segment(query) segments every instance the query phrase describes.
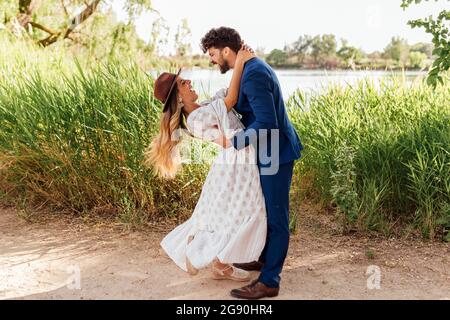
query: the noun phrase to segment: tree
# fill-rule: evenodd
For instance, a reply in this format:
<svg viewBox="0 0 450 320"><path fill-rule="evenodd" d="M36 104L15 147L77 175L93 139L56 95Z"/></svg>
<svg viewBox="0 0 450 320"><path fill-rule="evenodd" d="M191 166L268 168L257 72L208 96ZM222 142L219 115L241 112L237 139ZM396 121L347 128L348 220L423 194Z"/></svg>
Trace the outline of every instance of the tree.
<svg viewBox="0 0 450 320"><path fill-rule="evenodd" d="M410 49L411 53L412 51L424 53L427 57L427 58L431 59L433 54L432 55L433 48L434 50L433 44L429 43L425 43L419 42L421 43L417 43L411 46L410 45Z"/></svg>
<svg viewBox="0 0 450 320"><path fill-rule="evenodd" d="M107 14L111 9L112 4L111 1L101 0L49 0L45 1L39 0L3 0L0 9L8 10L12 17L11 9L17 10L16 17L13 22L14 27L21 27L25 33L27 32L39 42L43 46L48 46L62 39L74 39L73 35L94 13ZM150 0L129 0L124 2L124 9L128 14L130 22L144 9L151 9ZM5 22L13 20L8 13L5 12ZM33 32L38 29L41 32Z"/></svg>
<svg viewBox="0 0 450 320"><path fill-rule="evenodd" d="M187 19L183 19L181 23L181 25L179 25L177 29L177 33L175 35L175 45L176 55L180 57L182 57L190 54L192 50L191 45L191 31L188 25Z"/></svg>
<svg viewBox="0 0 450 320"><path fill-rule="evenodd" d="M342 45L340 49L339 49L337 53L338 57L342 59L347 65L352 67L353 69L355 66L355 62L359 61L363 56L363 52L355 47L351 46L348 45L348 41L344 39L342 39Z"/></svg>
<svg viewBox="0 0 450 320"><path fill-rule="evenodd" d="M311 50L312 38L311 36L307 35L303 35L298 38L298 40L293 43L292 47L295 54L299 55L300 58L304 57Z"/></svg>
<svg viewBox="0 0 450 320"><path fill-rule="evenodd" d="M296 53L294 49L293 44L285 44L284 48L283 49L284 52L290 57L291 57L295 55L296 55Z"/></svg>
<svg viewBox="0 0 450 320"><path fill-rule="evenodd" d="M315 36L311 41L312 53L313 57L328 56L336 54L337 42L334 34L325 34L321 36L319 35Z"/></svg>
<svg viewBox="0 0 450 320"><path fill-rule="evenodd" d="M168 42L168 40L170 29L168 25L167 26L167 21L158 14L152 25L152 30L150 36L150 41L149 39L150 44L151 52L155 53L159 55L163 54L160 51L161 47L166 46Z"/></svg>
<svg viewBox="0 0 450 320"><path fill-rule="evenodd" d="M101 46L106 49L103 54L108 56L110 58L118 57L121 58L131 55L136 55L136 53L145 51L149 53L153 53L151 46L147 46L143 40L137 36L134 24L128 23L124 23L120 22L111 26L111 32L107 32L108 36L106 36L106 39L96 39L95 41ZM98 56L101 49L97 48L97 52L90 54Z"/></svg>
<svg viewBox="0 0 450 320"><path fill-rule="evenodd" d="M328 65L336 65L336 54L337 42L335 36L331 34L326 34L322 36L318 35L313 38L311 42L311 54L314 58L315 62L323 66Z"/></svg>
<svg viewBox="0 0 450 320"><path fill-rule="evenodd" d="M274 66L281 66L286 64L288 56L287 57L287 53L279 49L273 49L269 54L266 59L267 63Z"/></svg>
<svg viewBox="0 0 450 320"><path fill-rule="evenodd" d="M424 28L426 32L432 35L433 39L432 41L435 48L432 54L437 56L437 58L429 71L427 82L431 86L436 87L438 82L443 83L442 73L450 69L450 33L449 28L450 14L450 10L442 10L435 19L433 16L423 19L412 20L407 23L413 28ZM404 10L413 3L418 4L423 0L402 0L401 6Z"/></svg>
<svg viewBox="0 0 450 320"><path fill-rule="evenodd" d="M426 65L426 61L427 57L424 53L416 51L411 51L409 54L409 65L413 68L417 68L421 69L425 67Z"/></svg>
<svg viewBox="0 0 450 320"><path fill-rule="evenodd" d="M407 62L409 54L409 46L406 40L402 38L398 37L393 37L388 45L384 50L385 57L394 60L398 62L400 66L405 66Z"/></svg>
<svg viewBox="0 0 450 320"><path fill-rule="evenodd" d="M354 47L350 46L346 46L341 48L340 48L338 52L337 53L338 57L342 59L348 66L354 66L356 62L360 60L363 56L362 52L358 49Z"/></svg>

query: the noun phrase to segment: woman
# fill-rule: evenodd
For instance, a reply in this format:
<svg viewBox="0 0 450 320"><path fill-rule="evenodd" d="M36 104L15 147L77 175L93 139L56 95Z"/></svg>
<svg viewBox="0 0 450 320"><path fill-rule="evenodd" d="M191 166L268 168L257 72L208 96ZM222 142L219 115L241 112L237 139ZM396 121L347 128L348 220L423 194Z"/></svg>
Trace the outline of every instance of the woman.
<svg viewBox="0 0 450 320"><path fill-rule="evenodd" d="M223 148L215 160L207 176L198 202L190 219L173 230L162 240L161 245L170 258L182 269L193 275L200 269L212 264L212 279L229 279L239 281L251 280L249 272L234 267L232 263L244 263L257 260L265 244L267 228L265 205L256 160L256 155L253 145L239 151L233 148ZM255 57L252 50L245 46L238 52L232 79L228 90L224 89L220 91L210 100L197 103L198 96L191 86L191 81L182 79L179 75L164 73L155 82L155 97L164 103L163 113L160 124L160 131L146 152L146 164L151 164L158 175L170 178L174 177L180 164L178 146L179 140L171 138L178 128L186 128L192 136L221 145L244 127L232 107L237 103L241 78L245 62Z"/></svg>

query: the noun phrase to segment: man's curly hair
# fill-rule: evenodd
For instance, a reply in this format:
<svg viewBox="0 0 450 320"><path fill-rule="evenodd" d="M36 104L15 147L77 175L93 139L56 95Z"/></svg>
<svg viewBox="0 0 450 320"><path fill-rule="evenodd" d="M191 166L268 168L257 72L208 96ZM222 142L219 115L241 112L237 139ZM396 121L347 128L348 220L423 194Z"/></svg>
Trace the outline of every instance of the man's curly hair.
<svg viewBox="0 0 450 320"><path fill-rule="evenodd" d="M234 29L226 27L221 27L217 28L213 28L202 38L201 43L201 48L205 54L209 48L214 47L218 49L222 49L228 47L236 53L240 50L241 46L241 38L238 32Z"/></svg>

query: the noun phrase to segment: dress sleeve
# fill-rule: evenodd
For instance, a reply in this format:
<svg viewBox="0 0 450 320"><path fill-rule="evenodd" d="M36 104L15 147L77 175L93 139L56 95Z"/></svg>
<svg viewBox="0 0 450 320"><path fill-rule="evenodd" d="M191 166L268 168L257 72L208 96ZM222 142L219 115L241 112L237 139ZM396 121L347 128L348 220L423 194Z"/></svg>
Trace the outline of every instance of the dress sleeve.
<svg viewBox="0 0 450 320"><path fill-rule="evenodd" d="M191 115L188 119L191 118L190 125L193 128L192 133L197 137L203 140L212 141L216 139L221 135L223 135L229 139L236 134L237 130L231 126L227 108L224 101L227 94L228 88L221 88L211 99L200 102L201 108Z"/></svg>
<svg viewBox="0 0 450 320"><path fill-rule="evenodd" d="M213 100L220 99L224 99L226 97L228 90L228 88L223 88L219 90L212 99Z"/></svg>
<svg viewBox="0 0 450 320"><path fill-rule="evenodd" d="M215 95L208 99L201 101L200 104L201 106L205 106L209 105L212 101L214 101L218 99L223 99L226 97L228 90L228 88L223 88L221 89L215 93Z"/></svg>
<svg viewBox="0 0 450 320"><path fill-rule="evenodd" d="M226 106L223 97L215 100L211 101L209 107L213 110L217 117L217 121L221 132L225 137L229 139L234 136L237 132L241 130L233 126L230 120L229 113Z"/></svg>
<svg viewBox="0 0 450 320"><path fill-rule="evenodd" d="M215 113L209 105L205 105L194 111L188 118L187 123L189 130L193 136L199 139L206 141L212 141L216 139L220 136L221 132L220 133L217 117Z"/></svg>

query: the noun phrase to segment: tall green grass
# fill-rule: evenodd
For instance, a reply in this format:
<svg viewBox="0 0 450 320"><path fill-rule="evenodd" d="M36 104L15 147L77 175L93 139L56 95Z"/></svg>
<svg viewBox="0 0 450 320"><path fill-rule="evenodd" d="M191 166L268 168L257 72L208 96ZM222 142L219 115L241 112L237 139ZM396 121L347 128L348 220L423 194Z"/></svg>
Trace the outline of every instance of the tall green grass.
<svg viewBox="0 0 450 320"><path fill-rule="evenodd" d="M204 166L186 166L176 181L162 181L155 178L150 170L142 165L143 153L157 129L161 106L153 97L153 79L149 77L133 62L114 61L88 68L70 57L64 56L59 52L45 52L31 45L10 43L0 55L0 169L0 185L3 197L15 202L22 201L44 204L54 209L82 213L95 212L116 217L125 222L145 220L151 215L160 214L173 217L190 211L193 207L206 171Z"/></svg>
<svg viewBox="0 0 450 320"><path fill-rule="evenodd" d="M157 129L161 105L153 97L153 80L133 62L126 59L91 66L61 49L50 50L39 48L32 44L1 39L2 47L0 55L0 201L17 204L26 203L44 205L54 210L111 216L125 222L141 222L153 217L176 217L189 215L194 207L209 167L207 163L184 165L181 173L173 182L156 179L151 170L142 165L144 149L148 146ZM388 234L399 229L421 231L425 237L447 236L450 223L450 83L435 90L421 84L410 87L397 80L381 82L380 88L366 80L349 87L331 86L326 92L307 96L300 90L288 102L290 116L305 146L302 159L297 164L292 188L291 229L295 229L300 204L304 197L314 197L326 205L335 206L344 230L378 230Z"/></svg>
<svg viewBox="0 0 450 320"><path fill-rule="evenodd" d="M387 233L394 231L396 226L408 225L422 232L425 237L434 238L437 233L444 235L450 227L450 86L448 82L434 91L429 87L419 82L409 86L400 79L388 79L381 82L379 87L366 79L353 86L344 87L333 84L324 94L306 96L304 92L298 91L290 100L290 115L305 145L302 160L298 168L300 175L308 179L306 191L320 199L323 203L336 206L345 230L378 230Z"/></svg>

